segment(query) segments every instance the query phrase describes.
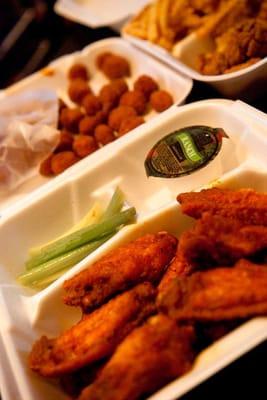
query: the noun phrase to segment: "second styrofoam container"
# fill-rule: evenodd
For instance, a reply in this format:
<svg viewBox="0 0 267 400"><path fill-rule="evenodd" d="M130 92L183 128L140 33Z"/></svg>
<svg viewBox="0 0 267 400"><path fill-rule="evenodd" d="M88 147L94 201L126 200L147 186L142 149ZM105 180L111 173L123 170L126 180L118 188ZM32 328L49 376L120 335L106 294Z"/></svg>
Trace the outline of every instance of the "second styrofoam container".
<svg viewBox="0 0 267 400"><path fill-rule="evenodd" d="M163 48L154 44L127 34L122 31L122 36L137 47L164 62L178 72L182 73L193 79L207 83L211 85L226 97L231 98L239 98L244 100L253 99L264 93L267 81L267 57L248 67L231 73L211 76L205 75L200 73L194 68L197 56L205 50L209 45L208 40L199 37L194 33L182 40L176 45L172 54Z"/></svg>
<svg viewBox="0 0 267 400"><path fill-rule="evenodd" d="M95 64L96 58L101 53L109 51L123 56L127 58L131 66L131 77L127 78L128 84L132 86L135 79L142 74L146 74L155 78L158 82L161 88L165 89L171 93L175 104L182 104L191 90L192 86L192 80L171 70L165 65L141 52L121 38L108 38L89 45L80 51L61 57L48 65L48 67L43 69L14 85L4 90L0 91L0 101L10 96L14 96L24 91L44 88L53 90L63 100L70 106L74 106L70 100L67 91L69 82L68 79L68 71L72 64L81 62L87 66L91 76L90 81L90 85L94 92L98 93L101 87L109 82L109 81L102 72L98 70ZM63 180L65 181L76 167L82 169L83 160L71 167L55 178L50 178L44 177L39 174L27 181L12 192L0 196L0 211L4 212L4 210L10 207L41 186L48 188L52 185L57 185ZM94 165L94 160L103 160L121 140L120 138L115 141L101 148L94 153L88 156L90 163L86 165L89 168ZM147 121L159 115L151 110L145 117ZM131 137L132 131L127 135L127 139Z"/></svg>

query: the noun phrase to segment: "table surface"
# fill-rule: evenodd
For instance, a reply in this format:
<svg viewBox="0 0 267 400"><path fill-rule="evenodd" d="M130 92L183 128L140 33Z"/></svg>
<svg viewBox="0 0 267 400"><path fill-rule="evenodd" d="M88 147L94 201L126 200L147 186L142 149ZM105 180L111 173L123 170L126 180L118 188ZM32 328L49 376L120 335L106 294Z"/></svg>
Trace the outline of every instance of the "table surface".
<svg viewBox="0 0 267 400"><path fill-rule="evenodd" d="M43 23L43 27L36 31L41 32L39 39L46 41L49 50L41 60L30 66L23 60L22 53L17 51L16 46L10 53L7 58L2 64L0 79L0 88L3 88L44 66L50 61L60 56L82 48L86 45L97 40L117 35L117 33L108 28L92 29L65 20L57 16L51 11L47 20ZM206 400L254 398L258 400L267 399L265 375L267 358L267 341L255 349L244 356L181 398L183 400ZM213 89L205 84L198 82L194 82L194 86L185 103L211 98L221 98L221 95ZM266 92L261 98L248 103L267 113L267 89ZM27 45L23 54L31 53L32 49L28 49ZM25 41L32 44L32 40L28 40L26 35ZM32 31L29 37L33 38Z"/></svg>

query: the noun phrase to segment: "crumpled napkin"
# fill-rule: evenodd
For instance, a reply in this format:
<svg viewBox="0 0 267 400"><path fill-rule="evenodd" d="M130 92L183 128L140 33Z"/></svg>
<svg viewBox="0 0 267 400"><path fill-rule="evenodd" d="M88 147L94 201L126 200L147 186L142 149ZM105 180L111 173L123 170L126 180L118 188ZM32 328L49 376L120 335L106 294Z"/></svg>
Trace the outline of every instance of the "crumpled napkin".
<svg viewBox="0 0 267 400"><path fill-rule="evenodd" d="M40 162L46 158L55 148L59 139L59 131L57 130L58 110L58 98L54 91L46 89L37 89L39 90L26 91L19 94L8 96L0 101L0 192L5 193L14 189L27 180L38 174Z"/></svg>

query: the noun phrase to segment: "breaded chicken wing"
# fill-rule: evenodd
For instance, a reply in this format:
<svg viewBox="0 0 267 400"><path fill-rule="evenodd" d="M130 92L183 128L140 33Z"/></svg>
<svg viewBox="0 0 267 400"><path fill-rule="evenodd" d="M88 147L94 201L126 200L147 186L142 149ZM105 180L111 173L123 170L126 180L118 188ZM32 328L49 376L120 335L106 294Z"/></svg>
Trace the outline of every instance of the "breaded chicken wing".
<svg viewBox="0 0 267 400"><path fill-rule="evenodd" d="M119 343L137 326L141 323L149 316L155 312L155 301L156 291L150 283L143 283L128 291L116 297L92 313L84 316L81 321L55 339L49 339L45 336L35 343L30 354L29 363L31 369L44 376L51 377L61 376L93 363L106 357L111 355Z"/></svg>
<svg viewBox="0 0 267 400"><path fill-rule="evenodd" d="M267 226L251 225L245 225L237 220L233 219L227 219L219 215L211 215L208 213L204 213L201 219L198 220L193 228L183 233L179 241L179 251L191 266L202 269L208 267L216 265L231 265L240 258L251 256L266 249L267 252Z"/></svg>
<svg viewBox="0 0 267 400"><path fill-rule="evenodd" d="M226 268L222 267L206 271L197 272L188 277L180 279L173 280L169 286L169 290L162 295L159 295L157 301L159 309L164 313L178 321L217 321L241 319L257 316L267 315L267 270L266 266L256 265L242 259L234 268Z"/></svg>
<svg viewBox="0 0 267 400"><path fill-rule="evenodd" d="M201 217L204 212L208 212L215 215L220 215L226 218L234 218L248 225L263 225L267 226L267 193L258 193L251 189L243 189L235 191L217 188L213 188L196 192L183 193L178 195L177 199L181 206L183 213L197 219Z"/></svg>
<svg viewBox="0 0 267 400"><path fill-rule="evenodd" d="M162 292L167 288L169 284L174 278L186 276L190 274L194 269L194 266L187 259L182 252L178 250L175 257L172 261L171 263L164 274L158 286L158 292Z"/></svg>
<svg viewBox="0 0 267 400"><path fill-rule="evenodd" d="M147 323L136 329L124 340L101 372L99 376L93 384L84 390L78 400L136 400L148 395L166 384L173 379L183 374L189 370L192 364L194 357L194 352L192 348L192 343L194 339L194 332L192 327L178 327L174 321L163 315L159 315L149 319Z"/></svg>
<svg viewBox="0 0 267 400"><path fill-rule="evenodd" d="M113 251L86 269L64 283L65 294L64 301L67 305L80 306L85 310L92 309L100 305L113 295L141 282L148 281L155 283L159 281L165 269L175 255L177 244L177 239L173 236L165 232L161 232L156 234L148 234L128 244Z"/></svg>
<svg viewBox="0 0 267 400"><path fill-rule="evenodd" d="M201 73L208 75L214 75L221 74L234 66L246 63L248 61L252 58L264 58L267 54L267 21L261 18L250 18L237 23L216 39L216 50L213 52L200 55L198 67Z"/></svg>

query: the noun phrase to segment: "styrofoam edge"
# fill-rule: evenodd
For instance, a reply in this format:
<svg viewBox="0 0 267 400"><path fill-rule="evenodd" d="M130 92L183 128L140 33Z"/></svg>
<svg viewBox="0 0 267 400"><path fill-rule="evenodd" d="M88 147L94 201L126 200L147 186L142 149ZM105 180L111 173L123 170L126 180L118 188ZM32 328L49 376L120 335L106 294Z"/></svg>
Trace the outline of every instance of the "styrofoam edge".
<svg viewBox="0 0 267 400"><path fill-rule="evenodd" d="M180 60L176 58L170 53L166 50L157 45L150 42L133 36L126 33L122 30L121 34L123 38L124 38L137 47L159 59L169 65L178 72L182 73L187 76L198 81L206 82L210 83L225 82L230 81L236 78L242 77L246 78L246 75L261 68L263 65L267 64L267 56L261 60L250 66L237 71L226 74L218 75L204 75L199 73L195 70L189 67ZM182 47L183 39L180 43Z"/></svg>
<svg viewBox="0 0 267 400"><path fill-rule="evenodd" d="M205 352L211 352L220 346L224 346L228 348L221 356L214 360L214 361L208 368L204 366L201 368L194 367L192 371L174 381L155 394L149 397L147 400L175 400L215 374L248 352L267 339L267 318L256 318L249 321L217 341L202 352L199 357L203 357ZM240 342L240 336L242 336L242 342ZM198 359L194 362L198 363Z"/></svg>

